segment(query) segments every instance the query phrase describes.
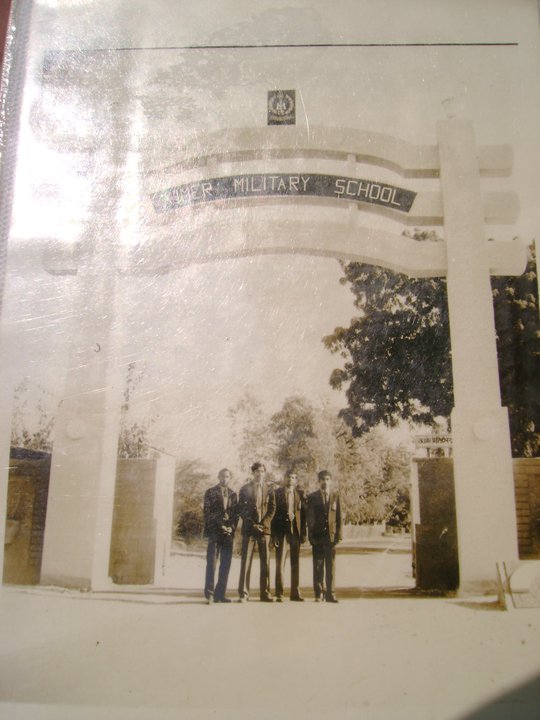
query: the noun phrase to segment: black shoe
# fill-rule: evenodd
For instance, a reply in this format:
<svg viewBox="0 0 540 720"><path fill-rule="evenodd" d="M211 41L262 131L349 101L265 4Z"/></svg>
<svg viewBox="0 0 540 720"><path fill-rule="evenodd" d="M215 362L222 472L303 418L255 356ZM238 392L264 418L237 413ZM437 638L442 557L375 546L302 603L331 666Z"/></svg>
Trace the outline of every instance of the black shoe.
<svg viewBox="0 0 540 720"><path fill-rule="evenodd" d="M260 599L261 602L269 602L273 603L274 602L274 598L272 596L268 595L266 596L262 596Z"/></svg>
<svg viewBox="0 0 540 720"><path fill-rule="evenodd" d="M326 597L326 602L334 603L338 603L340 601L333 595Z"/></svg>
<svg viewBox="0 0 540 720"><path fill-rule="evenodd" d="M217 599L215 599L215 602L218 603L230 603L232 602L231 599L224 597L223 598Z"/></svg>
<svg viewBox="0 0 540 720"><path fill-rule="evenodd" d="M279 603L283 603L283 598L281 596L277 596L275 599L275 601Z"/></svg>
<svg viewBox="0 0 540 720"><path fill-rule="evenodd" d="M304 600L304 598L303 597L298 595L299 596L293 596L289 599L292 601L297 602L303 602Z"/></svg>

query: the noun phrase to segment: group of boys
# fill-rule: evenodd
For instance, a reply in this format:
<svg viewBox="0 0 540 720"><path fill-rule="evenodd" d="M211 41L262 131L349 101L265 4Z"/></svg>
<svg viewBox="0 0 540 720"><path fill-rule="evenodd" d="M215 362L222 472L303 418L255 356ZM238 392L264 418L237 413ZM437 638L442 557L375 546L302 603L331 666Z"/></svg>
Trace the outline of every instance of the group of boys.
<svg viewBox="0 0 540 720"><path fill-rule="evenodd" d="M276 489L266 481L266 469L263 463L257 462L251 466L252 478L242 486L238 495L229 485L233 474L227 469L221 469L218 475L218 484L207 490L204 499L204 532L208 540L205 586L204 593L208 603L231 602L226 596L227 583L231 564L235 531L238 521L242 521L241 563L238 589L239 603L249 600L251 567L255 548L259 551L260 571L259 597L262 602L283 602L285 562L288 554L291 568L290 600L300 602L304 600L300 592L299 565L301 545L309 538L313 557L313 584L315 601L338 602L334 589L335 567L335 547L341 541L342 524L339 494L332 486L332 476L326 469L318 473L319 488L307 496L297 485L297 474L293 469L286 473L283 484ZM275 598L270 592L270 553L273 545L276 555ZM216 568L218 568L218 579L215 585Z"/></svg>

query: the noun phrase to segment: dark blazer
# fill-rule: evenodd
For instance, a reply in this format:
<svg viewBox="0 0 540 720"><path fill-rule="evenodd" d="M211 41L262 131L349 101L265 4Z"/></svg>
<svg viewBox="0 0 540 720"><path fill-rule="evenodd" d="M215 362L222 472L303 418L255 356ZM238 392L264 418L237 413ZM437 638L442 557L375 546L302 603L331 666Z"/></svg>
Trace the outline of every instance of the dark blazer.
<svg viewBox="0 0 540 720"><path fill-rule="evenodd" d="M305 496L302 490L294 487L294 518L288 519L288 512L287 489L284 487L280 487L275 491L276 510L272 522L272 534L274 537L286 534L291 531L295 533L303 544L306 539L306 503Z"/></svg>
<svg viewBox="0 0 540 720"><path fill-rule="evenodd" d="M223 535L222 526L231 528L234 534L238 520L238 502L236 493L228 487L227 507L224 506L222 488L219 484L208 489L204 496L203 511L204 509L204 536L211 538L218 538Z"/></svg>
<svg viewBox="0 0 540 720"><path fill-rule="evenodd" d="M275 495L273 489L269 487L266 483L262 482L262 510L260 514L257 512L256 497L256 487L254 481L249 481L240 489L238 506L239 510L239 514L242 519L242 535L249 535L258 534L258 531L253 527L255 523L263 526L263 535L269 535L271 530L271 522L275 512Z"/></svg>
<svg viewBox="0 0 540 720"><path fill-rule="evenodd" d="M341 515L340 500L338 492L334 490L330 491L328 507L326 507L321 490L317 490L308 496L307 513L307 519L309 540L312 545L323 544L336 544L340 542L342 538L342 520Z"/></svg>

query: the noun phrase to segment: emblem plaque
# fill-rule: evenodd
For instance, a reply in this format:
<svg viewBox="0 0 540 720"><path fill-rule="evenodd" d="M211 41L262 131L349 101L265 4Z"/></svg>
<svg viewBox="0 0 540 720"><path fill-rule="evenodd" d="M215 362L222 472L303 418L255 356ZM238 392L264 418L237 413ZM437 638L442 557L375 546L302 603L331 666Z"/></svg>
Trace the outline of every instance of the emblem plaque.
<svg viewBox="0 0 540 720"><path fill-rule="evenodd" d="M294 125L296 122L296 113L295 90L274 90L268 92L268 125Z"/></svg>

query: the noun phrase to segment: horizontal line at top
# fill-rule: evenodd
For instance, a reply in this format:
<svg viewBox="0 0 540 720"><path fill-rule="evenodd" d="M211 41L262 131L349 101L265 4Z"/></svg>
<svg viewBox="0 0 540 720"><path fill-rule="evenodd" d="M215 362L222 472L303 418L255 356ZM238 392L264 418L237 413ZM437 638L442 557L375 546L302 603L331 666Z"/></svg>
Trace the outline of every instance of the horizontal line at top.
<svg viewBox="0 0 540 720"><path fill-rule="evenodd" d="M83 49L82 52L140 51L157 50L213 50L236 49L279 49L296 48L300 49L307 48L368 48L389 47L404 48L409 47L413 48L418 47L517 47L520 43L511 41L505 42L391 42L385 43L381 42L363 43L291 43L269 44L240 44L202 45L131 47Z"/></svg>

